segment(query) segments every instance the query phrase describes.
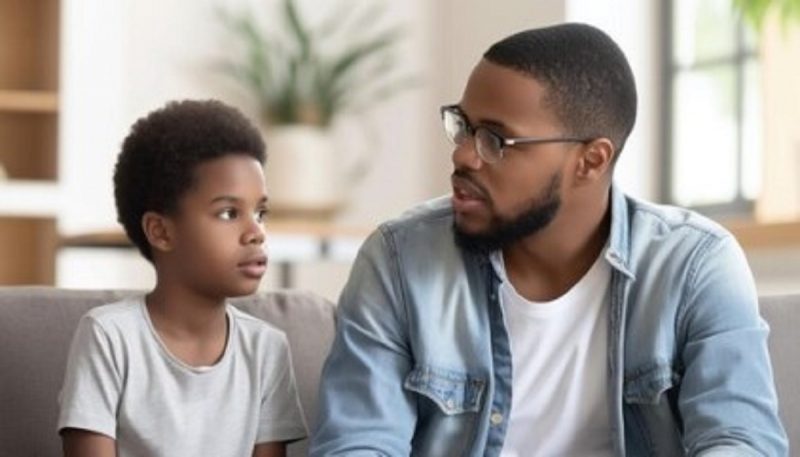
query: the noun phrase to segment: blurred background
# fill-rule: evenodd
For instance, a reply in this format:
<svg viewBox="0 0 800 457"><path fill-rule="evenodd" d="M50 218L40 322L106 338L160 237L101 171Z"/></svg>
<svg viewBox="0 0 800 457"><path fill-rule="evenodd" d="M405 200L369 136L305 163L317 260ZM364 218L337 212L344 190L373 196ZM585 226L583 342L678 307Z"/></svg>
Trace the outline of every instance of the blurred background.
<svg viewBox="0 0 800 457"><path fill-rule="evenodd" d="M155 276L145 261L128 245L115 218L110 175L122 140L134 120L176 98L216 98L239 107L263 129L269 146L268 185L274 204L267 243L272 265L263 287L299 287L336 299L360 243L377 224L422 201L449 192L450 149L441 132L438 106L458 101L469 73L489 44L519 30L571 20L600 26L620 44L631 62L640 94L638 122L615 171L619 185L636 197L695 208L730 228L744 247L761 294L800 292L800 88L795 80L800 64L800 9L794 0L511 0L488 2L476 0L351 0L0 0L0 285L42 284L76 288L151 288Z"/></svg>

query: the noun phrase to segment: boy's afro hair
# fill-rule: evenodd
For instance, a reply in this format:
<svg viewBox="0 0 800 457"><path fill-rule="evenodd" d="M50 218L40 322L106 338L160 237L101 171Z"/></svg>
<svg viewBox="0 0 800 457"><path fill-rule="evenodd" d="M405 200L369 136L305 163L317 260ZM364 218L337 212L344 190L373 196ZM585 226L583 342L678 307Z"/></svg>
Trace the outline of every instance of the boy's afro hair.
<svg viewBox="0 0 800 457"><path fill-rule="evenodd" d="M236 109L216 100L186 100L171 102L135 122L123 143L114 171L114 192L118 218L130 239L147 259L152 261L152 250L141 226L143 215L149 211L165 214L174 213L178 208L179 199L193 184L194 169L200 164L229 154L242 154L252 157L263 165L266 160L266 147L259 131L243 114Z"/></svg>

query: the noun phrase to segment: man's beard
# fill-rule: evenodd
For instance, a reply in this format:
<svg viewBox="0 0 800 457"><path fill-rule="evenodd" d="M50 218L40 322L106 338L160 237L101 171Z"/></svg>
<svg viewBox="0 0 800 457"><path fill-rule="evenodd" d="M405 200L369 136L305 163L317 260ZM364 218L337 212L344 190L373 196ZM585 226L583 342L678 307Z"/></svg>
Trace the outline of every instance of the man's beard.
<svg viewBox="0 0 800 457"><path fill-rule="evenodd" d="M551 223L555 217L561 204L560 196L558 190L561 180L561 173L553 176L549 184L540 198L531 203L528 209L510 220L504 220L495 215L492 219L490 227L486 232L473 234L463 232L454 221L453 228L456 244L465 250L481 254L487 254L505 247L515 242L539 231Z"/></svg>

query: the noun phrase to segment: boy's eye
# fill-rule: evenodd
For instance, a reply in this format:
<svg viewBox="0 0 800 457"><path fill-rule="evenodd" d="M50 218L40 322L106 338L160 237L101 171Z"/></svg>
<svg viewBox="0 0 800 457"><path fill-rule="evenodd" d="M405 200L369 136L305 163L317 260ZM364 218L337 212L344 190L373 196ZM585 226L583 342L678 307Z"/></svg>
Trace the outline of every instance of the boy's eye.
<svg viewBox="0 0 800 457"><path fill-rule="evenodd" d="M223 220L232 220L237 218L238 216L238 212L236 209L232 208L227 208L218 213L218 217Z"/></svg>
<svg viewBox="0 0 800 457"><path fill-rule="evenodd" d="M256 212L256 219L259 223L263 223L266 219L269 213L269 210L265 209L261 209Z"/></svg>

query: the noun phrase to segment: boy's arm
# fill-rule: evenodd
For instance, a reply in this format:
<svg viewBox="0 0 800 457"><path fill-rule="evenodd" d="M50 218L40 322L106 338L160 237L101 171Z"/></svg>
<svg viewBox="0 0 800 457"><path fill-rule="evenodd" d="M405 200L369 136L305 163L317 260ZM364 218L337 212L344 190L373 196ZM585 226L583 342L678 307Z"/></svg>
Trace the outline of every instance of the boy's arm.
<svg viewBox="0 0 800 457"><path fill-rule="evenodd" d="M273 442L271 443L265 443L257 444L254 449L252 457L285 457L286 453L285 454L286 447L284 443L280 442Z"/></svg>
<svg viewBox="0 0 800 457"><path fill-rule="evenodd" d="M62 441L64 457L116 457L115 440L109 437L98 433L72 428L67 428L62 431ZM254 454L254 457L283 456L283 454Z"/></svg>
<svg viewBox="0 0 800 457"><path fill-rule="evenodd" d="M114 358L111 339L99 323L87 315L82 318L75 333L69 353L63 386L59 396L60 410L57 429L65 436L82 436L87 433L107 437L113 442L116 435L116 410L122 387L120 377L117 371L118 362Z"/></svg>

